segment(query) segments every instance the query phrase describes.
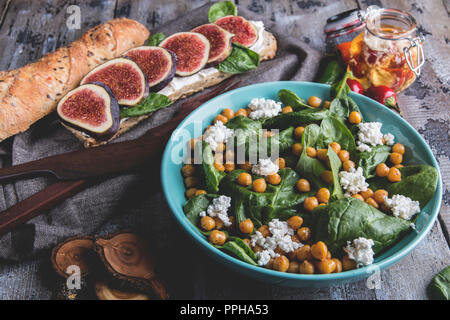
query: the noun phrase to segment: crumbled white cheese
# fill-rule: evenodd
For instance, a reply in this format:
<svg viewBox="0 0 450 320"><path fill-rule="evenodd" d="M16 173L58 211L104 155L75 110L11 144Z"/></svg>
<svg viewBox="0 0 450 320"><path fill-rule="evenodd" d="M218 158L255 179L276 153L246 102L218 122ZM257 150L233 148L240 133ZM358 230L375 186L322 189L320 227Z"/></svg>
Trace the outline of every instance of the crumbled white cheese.
<svg viewBox="0 0 450 320"><path fill-rule="evenodd" d="M273 117L277 115L281 112L281 103L274 100L262 98L253 98L248 106L252 110L248 118L254 119L258 119L262 118Z"/></svg>
<svg viewBox="0 0 450 320"><path fill-rule="evenodd" d="M358 134L358 138L360 142L373 146L383 144L383 133L382 135L381 130L382 124L379 122L363 122L358 124L359 131Z"/></svg>
<svg viewBox="0 0 450 320"><path fill-rule="evenodd" d="M394 143L395 139L394 135L390 134L392 133L386 133L388 134L384 134L384 136L383 136L385 140L386 144L387 145L392 146Z"/></svg>
<svg viewBox="0 0 450 320"><path fill-rule="evenodd" d="M263 176L265 176L277 173L279 169L279 166L273 162L270 158L266 158L268 159L259 159L259 160L258 164L257 164L252 167L252 173L256 175Z"/></svg>
<svg viewBox="0 0 450 320"><path fill-rule="evenodd" d="M230 220L227 212L229 207L231 206L231 198L223 195L213 199L211 204L207 207L207 214L211 217L217 217L221 219L225 226L229 226L232 224Z"/></svg>
<svg viewBox="0 0 450 320"><path fill-rule="evenodd" d="M258 230L251 238L251 242L252 246L259 245L263 250L257 253L258 260L258 264L262 266L266 264L272 258L280 256L274 251L277 247L286 252L291 252L303 246L301 243L292 240L292 235L294 235L294 230L285 221L281 221L278 219L274 219L268 223L268 227L271 235L265 238Z"/></svg>
<svg viewBox="0 0 450 320"><path fill-rule="evenodd" d="M232 137L234 133L234 130L228 128L224 125L222 121L219 120L214 123L214 125L210 126L208 130L206 130L203 136L203 140L210 145L211 149L215 151L219 143L224 143Z"/></svg>
<svg viewBox="0 0 450 320"><path fill-rule="evenodd" d="M357 150L361 152L371 152L372 150L372 148L366 144L361 142L362 141L357 141Z"/></svg>
<svg viewBox="0 0 450 320"><path fill-rule="evenodd" d="M385 200L386 205L391 209L394 216L399 217L406 220L410 220L415 214L420 212L420 206L418 201L415 201L408 197L401 195L395 194L391 199L387 198Z"/></svg>
<svg viewBox="0 0 450 320"><path fill-rule="evenodd" d="M353 195L362 191L367 191L369 184L365 181L365 177L363 175L363 171L361 167L356 168L358 169L351 168L349 172L345 171L339 172L340 183L343 189L346 190L345 196L349 197Z"/></svg>
<svg viewBox="0 0 450 320"><path fill-rule="evenodd" d="M410 223L410 227L414 230L416 230L416 227L414 223Z"/></svg>
<svg viewBox="0 0 450 320"><path fill-rule="evenodd" d="M200 217L202 217L206 216L206 212L205 211L201 211L199 214Z"/></svg>
<svg viewBox="0 0 450 320"><path fill-rule="evenodd" d="M373 239L367 239L363 237L358 238L353 240L353 242L347 241L347 246L343 249L348 255L350 259L354 260L358 266L362 265L366 266L372 264L374 259L374 251L371 249L374 244Z"/></svg>

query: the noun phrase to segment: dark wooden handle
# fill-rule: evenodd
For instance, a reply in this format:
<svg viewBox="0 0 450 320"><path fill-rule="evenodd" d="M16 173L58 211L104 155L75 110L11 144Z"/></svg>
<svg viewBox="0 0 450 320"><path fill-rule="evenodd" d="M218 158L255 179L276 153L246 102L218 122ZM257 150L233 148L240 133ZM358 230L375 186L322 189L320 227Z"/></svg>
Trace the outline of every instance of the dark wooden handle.
<svg viewBox="0 0 450 320"><path fill-rule="evenodd" d="M68 181L58 182L51 185L15 205L0 213L0 235L7 233L17 226L28 221L33 218L50 209L65 199L80 191L88 185L88 180L77 180L75 181Z"/></svg>

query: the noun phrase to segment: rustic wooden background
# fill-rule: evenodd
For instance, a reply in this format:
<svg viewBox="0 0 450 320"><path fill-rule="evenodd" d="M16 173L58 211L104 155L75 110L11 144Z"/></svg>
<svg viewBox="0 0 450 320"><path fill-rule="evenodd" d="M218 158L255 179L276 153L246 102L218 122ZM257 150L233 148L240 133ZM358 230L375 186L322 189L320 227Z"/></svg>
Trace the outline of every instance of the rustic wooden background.
<svg viewBox="0 0 450 320"><path fill-rule="evenodd" d="M444 185L443 203L438 220L424 241L406 258L381 274L381 288L369 289L364 281L336 287L312 289L293 289L268 285L243 278L208 260L193 262L194 266L184 269L180 260L180 274L175 277L181 281L175 288L173 298L217 299L426 299L426 286L435 274L450 263L449 237L450 213L449 179L450 175L450 115L448 101L450 71L449 48L449 0L395 0L367 1L349 0L345 1L305 0L240 0L234 2L264 17L269 18L272 24L283 25L288 34L320 50L326 49L322 31L326 18L339 12L358 7L365 9L369 4L406 10L418 19L421 31L426 37L425 49L427 61L420 79L399 98L399 103L405 117L427 140L439 162ZM115 17L126 16L144 23L150 30L210 1L200 0L102 0L82 1L50 0L46 1L0 0L0 70L16 68L35 60L47 52L73 41L86 29ZM40 261L32 260L16 266L0 260L0 299L46 299L51 297L51 292L41 288ZM66 27L67 7L73 4L80 6L82 14L81 30L70 30ZM26 284L17 281L21 274L35 274Z"/></svg>

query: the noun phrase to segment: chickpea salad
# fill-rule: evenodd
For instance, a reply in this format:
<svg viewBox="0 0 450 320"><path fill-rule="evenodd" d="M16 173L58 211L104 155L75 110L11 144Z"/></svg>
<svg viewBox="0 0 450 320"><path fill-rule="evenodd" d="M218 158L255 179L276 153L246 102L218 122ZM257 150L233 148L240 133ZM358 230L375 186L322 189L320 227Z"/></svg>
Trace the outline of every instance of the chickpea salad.
<svg viewBox="0 0 450 320"><path fill-rule="evenodd" d="M193 138L189 143L190 156L186 159L181 171L186 189L186 202L183 208L186 217L209 241L211 245L247 263L282 272L309 274L325 274L342 272L372 264L377 255L400 240L409 232L414 232L417 215L432 198L437 188L438 172L434 167L422 164L412 164L411 153L394 135L384 130L380 122L365 122L357 104L348 94L350 90L345 80L352 74L348 73L340 81L331 86L330 101L324 101L319 97L312 96L305 100L297 93L284 89L278 91L278 101L256 97L246 106L225 107L200 137Z"/></svg>

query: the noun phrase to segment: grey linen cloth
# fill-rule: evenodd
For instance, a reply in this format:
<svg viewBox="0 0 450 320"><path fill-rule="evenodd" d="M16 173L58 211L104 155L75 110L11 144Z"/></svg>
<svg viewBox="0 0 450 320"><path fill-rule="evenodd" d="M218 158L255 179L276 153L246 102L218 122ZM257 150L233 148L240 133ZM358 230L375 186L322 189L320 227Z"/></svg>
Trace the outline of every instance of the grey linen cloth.
<svg viewBox="0 0 450 320"><path fill-rule="evenodd" d="M176 242L186 238L185 234L169 235L180 231L174 228L174 221L160 189L158 164L149 164L149 170L144 170L131 174L126 174L103 180L65 201L50 211L35 218L0 238L0 265L17 264L35 259L47 260L51 247L68 237L81 234L88 235L102 235L115 230L122 229L132 230L147 236L157 251L172 246ZM283 30L278 29L274 22L264 19L265 28L275 34L278 44L278 50L275 59L261 63L258 69L238 76L242 81L242 86L261 82L281 80L294 80L311 81L318 66L320 54L298 39L294 39L283 36ZM2 165L10 163L18 164L57 154L80 149L82 145L75 137L61 126L54 114L33 125L28 131L14 137L12 142L7 142L0 145L0 157ZM25 179L2 185L0 189L0 210L5 209L41 190L57 180L51 177L40 177L31 179ZM208 4L189 13L153 31L168 34L188 30L207 22ZM115 141L121 141L137 138L147 130L168 121L179 106L180 101L167 109L156 112L150 119L143 122ZM251 20L262 20L261 16L239 7L239 14ZM14 282L27 282L32 275L21 274ZM0 298L8 290L0 285Z"/></svg>

